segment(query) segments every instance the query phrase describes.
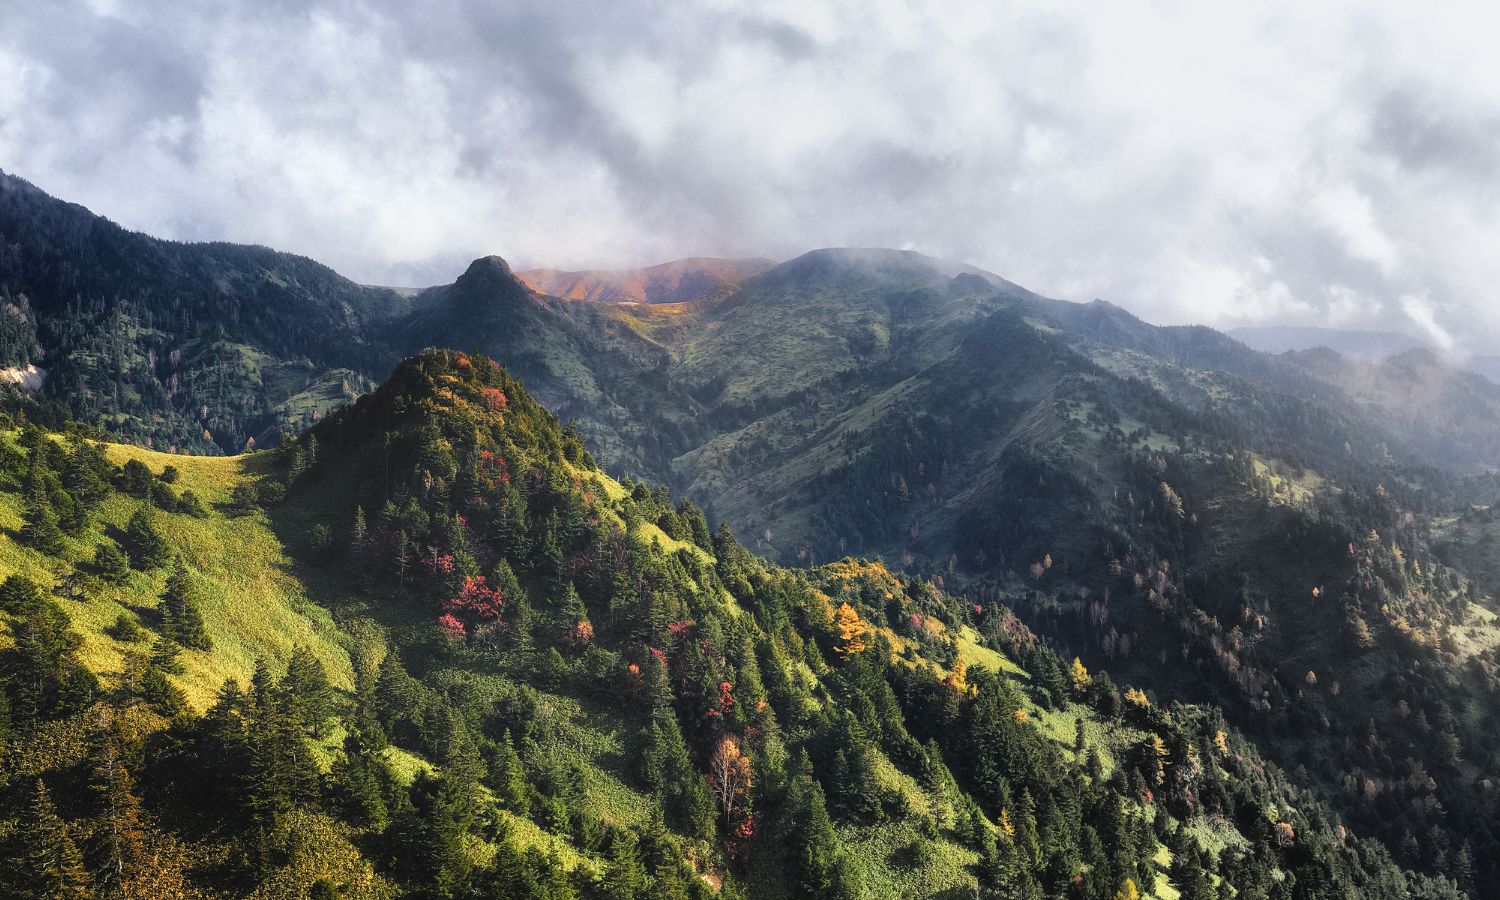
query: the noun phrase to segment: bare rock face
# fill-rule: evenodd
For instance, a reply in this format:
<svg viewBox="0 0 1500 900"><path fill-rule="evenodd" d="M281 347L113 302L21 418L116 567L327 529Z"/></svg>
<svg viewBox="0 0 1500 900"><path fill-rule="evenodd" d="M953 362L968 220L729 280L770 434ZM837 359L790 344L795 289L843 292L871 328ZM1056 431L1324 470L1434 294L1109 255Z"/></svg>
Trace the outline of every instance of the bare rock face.
<svg viewBox="0 0 1500 900"><path fill-rule="evenodd" d="M40 393L47 375L47 371L32 364L24 367L11 367L0 369L0 382L14 384L31 393Z"/></svg>

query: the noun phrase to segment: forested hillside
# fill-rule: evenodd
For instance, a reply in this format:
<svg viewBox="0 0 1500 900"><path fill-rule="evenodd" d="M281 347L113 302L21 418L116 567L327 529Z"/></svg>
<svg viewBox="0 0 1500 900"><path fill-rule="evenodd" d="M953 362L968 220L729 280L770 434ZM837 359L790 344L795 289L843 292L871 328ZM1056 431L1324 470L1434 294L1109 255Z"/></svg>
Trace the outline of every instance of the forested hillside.
<svg viewBox="0 0 1500 900"><path fill-rule="evenodd" d="M532 371L576 374L552 381L565 395L553 405L589 411L578 424L611 461L627 471L657 471L745 534L751 547L787 563L809 566L853 552L876 552L911 572L942 575L971 599L1010 603L1029 625L1071 652L1177 697L1220 704L1271 755L1418 868L1484 884L1494 852L1492 784L1500 768L1490 710L1497 708L1492 549L1466 509L1497 494L1488 466L1500 391L1482 379L1445 369L1428 356L1373 366L1326 356L1268 358L1207 329L1153 327L1110 305L1050 302L980 273L951 273L915 254L822 251L777 267L722 301L681 310L611 310L595 319L538 301L527 307L559 330L585 335L552 359L518 356ZM476 342L509 354L514 333L499 327ZM599 392L567 394L565 386L608 365L617 377L586 376Z"/></svg>
<svg viewBox="0 0 1500 900"><path fill-rule="evenodd" d="M417 771L446 771L432 716L457 716L486 761L507 731L529 779L542 779L520 741L572 749L609 803L557 786L543 796L641 833L668 777L627 771L666 704L693 772L707 773L725 735L751 764L750 806L732 796L664 826L692 872L755 894L788 890L785 805L804 750L855 883L909 894L920 874L951 893L998 865L1029 870L1038 891L1113 895L1123 871L1146 893L1192 875L1141 867L1158 846L1065 827L1055 845L1006 863L979 838L1015 827L1022 796L1091 822L1106 794L1164 843L1183 821L1205 872L1240 883L1224 852L1259 853L1258 822L1378 839L1399 866L1489 897L1496 882L1500 572L1494 560L1500 388L1419 351L1374 364L1319 350L1268 357L1207 328L1157 328L1110 304L1050 301L985 272L895 250L818 250L777 266L730 266L705 287L686 268L531 276L536 285L619 303L538 295L497 256L478 259L452 284L410 293L358 286L307 260L259 248L172 244L129 233L10 177L0 178L0 363L47 370L40 400L9 403L56 434L12 422L10 570L49 590L81 642L44 693L71 699L45 715L28 699L14 722L75 731L113 679L152 684L107 701L120 716L156 708L140 727L137 763L190 743L193 715L175 710L208 710L226 677L272 684L297 645L344 695L338 710L305 727L323 781L289 805L346 836L373 886L411 892L433 875L391 862L416 850L383 822L351 819L325 793L350 733L400 776L380 796L395 811ZM220 834L219 869L183 877L235 894L294 857L280 820L250 817L247 795L209 797L234 812L173 840ZM1363 843L1357 863L1314 850L1332 893L1405 878ZM611 842L560 832L531 802L498 807L564 841L540 845L606 873ZM967 730L966 709L992 694L1007 745L1030 748L1014 770ZM881 788L880 813L839 808L853 740ZM101 462L77 436L111 437L162 450L223 454L306 432L278 452L209 460L110 445ZM191 648L157 608L192 587L210 650ZM389 660L413 679L403 726L371 704ZM129 572L132 519L164 533L173 552L147 572ZM1278 844L1262 866L1279 892L1326 884ZM552 702L547 721L611 722L606 731L535 731L511 695ZM153 822L205 797L174 793L135 770ZM426 352L368 395L398 357L430 346L479 351L505 363L527 390L476 356ZM496 840L489 826L465 822L466 872L484 871ZM660 662L669 686L645 715L626 685L650 672ZM846 602L864 632L860 654L840 653L836 614ZM1075 656L1081 672L1107 670L1148 706L1070 677ZM1176 755L1156 784L1142 749L1153 733ZM597 292L652 286L693 296L679 303ZM268 844L259 863L230 859L254 828ZM740 680L759 681L767 706L747 715ZM65 673L87 671L104 684L76 696ZM958 711L935 728L923 711L953 699ZM908 866L882 851L905 841L922 850ZM989 830L953 831L973 803ZM79 824L94 814L76 795L63 817ZM1112 875L1077 886L1105 855ZM1170 774L1193 773L1178 799ZM243 727L251 699L229 705Z"/></svg>
<svg viewBox="0 0 1500 900"><path fill-rule="evenodd" d="M1050 651L1002 603L972 603L944 593L941 577L905 577L852 558L805 572L771 566L661 489L607 477L580 443L488 357L436 351L403 363L383 387L280 451L226 459L181 458L95 443L86 432L50 433L12 420L0 451L0 504L9 520L1 595L6 631L0 841L8 896L504 897L1155 896L1456 897L1452 883L1410 875L1258 755L1210 708L1168 703Z"/></svg>
<svg viewBox="0 0 1500 900"><path fill-rule="evenodd" d="M407 308L407 301L393 291L359 286L308 259L263 248L225 244L181 244L132 233L79 207L54 199L19 178L0 172L0 313L0 366L38 365L46 370L45 391L79 420L99 425L130 441L160 449L184 448L197 452L239 452L249 439L274 442L282 429L300 430L324 413L369 388L395 358L375 333L374 324Z"/></svg>

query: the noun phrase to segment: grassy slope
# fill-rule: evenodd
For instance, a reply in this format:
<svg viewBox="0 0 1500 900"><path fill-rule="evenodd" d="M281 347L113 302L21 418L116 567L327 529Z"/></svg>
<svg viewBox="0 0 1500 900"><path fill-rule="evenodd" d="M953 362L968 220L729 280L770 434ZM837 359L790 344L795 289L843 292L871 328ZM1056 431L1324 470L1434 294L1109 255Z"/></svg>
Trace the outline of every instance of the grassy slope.
<svg viewBox="0 0 1500 900"><path fill-rule="evenodd" d="M180 514L154 513L156 523L168 542L188 565L213 648L207 652L185 651L181 657L187 672L175 679L196 709L207 708L226 677L248 682L258 656L279 667L298 644L309 647L323 663L335 685L352 688L352 670L346 645L326 609L311 601L305 587L293 574L289 557L261 514L232 519L221 508L235 485L248 478L256 457L179 457L123 445L109 445L108 457L117 464L137 458L157 473L170 464L180 472L174 491L192 490L211 510L209 518L196 519ZM167 572L133 573L125 586L105 586L98 597L87 602L60 601L85 641L80 655L95 672L120 672L123 651L144 651L149 644L124 645L104 632L122 612L136 616L150 629ZM21 497L5 492L0 497L0 579L15 573L27 574L47 586L67 572L53 560L15 542L21 522ZM142 502L116 493L96 513L92 528L79 539L68 539L66 557L75 562L89 559L108 533L117 537Z"/></svg>

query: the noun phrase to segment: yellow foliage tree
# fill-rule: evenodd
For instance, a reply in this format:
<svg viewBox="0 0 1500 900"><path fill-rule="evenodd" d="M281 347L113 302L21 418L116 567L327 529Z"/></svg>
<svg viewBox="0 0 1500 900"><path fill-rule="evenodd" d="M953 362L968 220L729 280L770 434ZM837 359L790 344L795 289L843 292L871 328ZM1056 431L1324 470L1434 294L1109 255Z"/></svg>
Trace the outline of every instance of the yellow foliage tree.
<svg viewBox="0 0 1500 900"><path fill-rule="evenodd" d="M1074 688L1080 691L1087 689L1093 682L1092 677L1078 657L1075 657L1071 665L1070 676Z"/></svg>
<svg viewBox="0 0 1500 900"><path fill-rule="evenodd" d="M955 662L950 674L944 682L956 692L962 695L968 694L970 688L967 678L967 665L960 657Z"/></svg>
<svg viewBox="0 0 1500 900"><path fill-rule="evenodd" d="M1165 783L1165 769L1168 764L1169 751L1160 735L1153 734L1151 741L1151 757L1154 767L1154 782L1159 787Z"/></svg>
<svg viewBox="0 0 1500 900"><path fill-rule="evenodd" d="M1133 879L1127 878L1122 886L1114 895L1114 900L1140 900L1141 895Z"/></svg>
<svg viewBox="0 0 1500 900"><path fill-rule="evenodd" d="M856 610L846 602L839 606L834 615L834 628L837 635L834 651L846 659L861 652L867 647L864 640L870 628L860 617Z"/></svg>
<svg viewBox="0 0 1500 900"><path fill-rule="evenodd" d="M1007 810L1002 808L999 819L999 828L1005 834L1007 838L1014 838L1016 830L1010 818Z"/></svg>
<svg viewBox="0 0 1500 900"><path fill-rule="evenodd" d="M1150 708L1150 703L1149 699L1144 692L1136 688L1128 688L1124 694L1124 698L1126 702L1140 709L1145 710Z"/></svg>
<svg viewBox="0 0 1500 900"><path fill-rule="evenodd" d="M1218 730L1215 735L1214 742L1216 748L1220 754L1228 756L1229 752L1226 733L1222 730Z"/></svg>

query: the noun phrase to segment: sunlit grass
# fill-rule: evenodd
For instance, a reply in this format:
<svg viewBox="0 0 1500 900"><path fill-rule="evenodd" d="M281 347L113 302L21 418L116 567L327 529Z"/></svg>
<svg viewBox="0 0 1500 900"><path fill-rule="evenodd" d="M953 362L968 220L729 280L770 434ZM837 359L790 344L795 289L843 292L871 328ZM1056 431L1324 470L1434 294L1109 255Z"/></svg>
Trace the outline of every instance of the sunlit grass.
<svg viewBox="0 0 1500 900"><path fill-rule="evenodd" d="M352 688L352 666L328 610L313 602L292 570L291 561L261 513L231 518L221 508L235 486L250 476L245 469L252 457L186 457L120 445L108 445L106 454L116 465L137 458L158 474L168 464L180 472L174 491L192 490L211 511L206 519L158 511L152 514L154 523L187 566L212 647L208 652L184 651L181 658L186 672L173 678L196 709L206 709L228 677L247 684L258 658L265 658L277 672L296 646L307 646L323 664L336 687ZM167 573L163 570L149 573L133 572L124 586L105 586L98 597L84 602L59 600L83 640L79 658L90 668L102 674L121 671L125 651L146 652L150 643L124 644L105 633L122 613L137 618L150 630ZM14 538L21 522L21 497L0 493L0 579L20 572L49 587L71 567L18 544ZM71 564L91 559L96 546L121 533L142 502L120 494L112 494L91 517L91 528L78 539L67 538L64 559Z"/></svg>

